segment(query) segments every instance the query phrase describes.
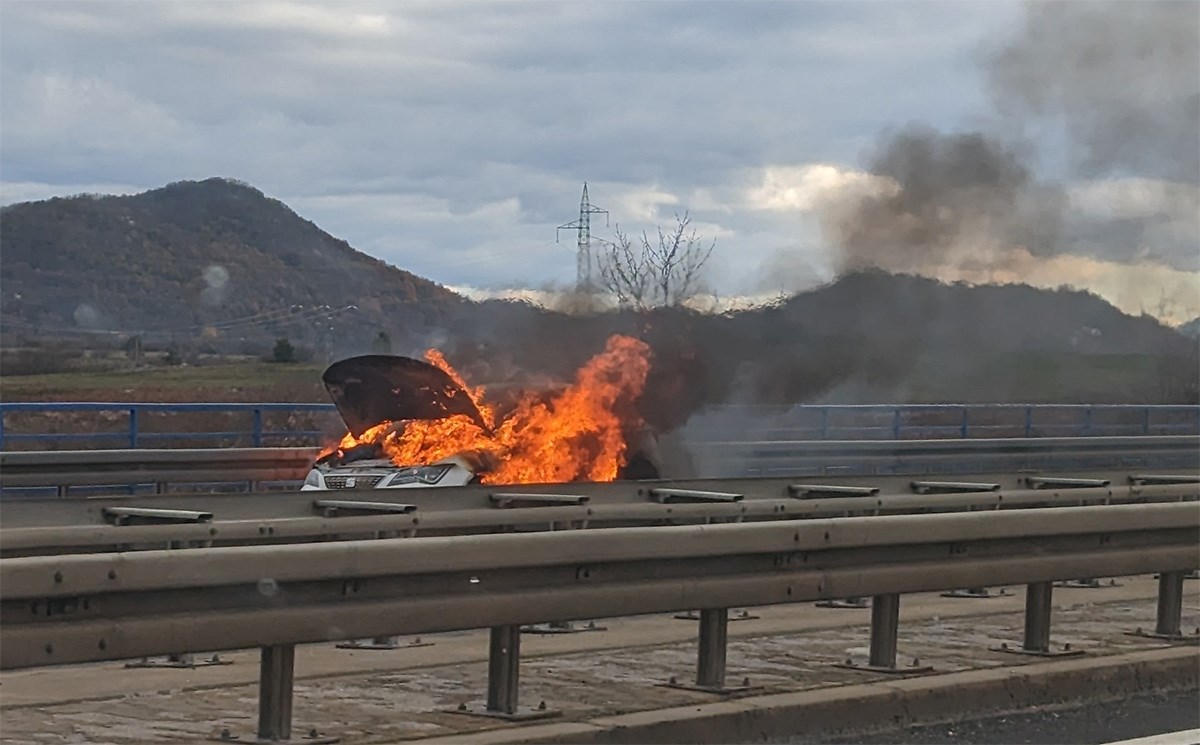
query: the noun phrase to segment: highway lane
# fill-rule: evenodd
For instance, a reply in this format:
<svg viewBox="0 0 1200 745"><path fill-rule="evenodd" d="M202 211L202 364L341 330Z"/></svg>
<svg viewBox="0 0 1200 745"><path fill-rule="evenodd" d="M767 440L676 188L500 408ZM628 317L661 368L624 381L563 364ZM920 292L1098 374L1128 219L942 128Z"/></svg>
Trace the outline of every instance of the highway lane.
<svg viewBox="0 0 1200 745"><path fill-rule="evenodd" d="M883 745L902 743L908 745L1058 745L1104 745L1158 734L1200 729L1200 690L1188 690L1140 695L1117 701L1099 701L1080 706L1054 707L955 722L885 731L865 736L818 739L804 737L782 741L796 745ZM1181 745L1197 741L1186 736L1175 740Z"/></svg>

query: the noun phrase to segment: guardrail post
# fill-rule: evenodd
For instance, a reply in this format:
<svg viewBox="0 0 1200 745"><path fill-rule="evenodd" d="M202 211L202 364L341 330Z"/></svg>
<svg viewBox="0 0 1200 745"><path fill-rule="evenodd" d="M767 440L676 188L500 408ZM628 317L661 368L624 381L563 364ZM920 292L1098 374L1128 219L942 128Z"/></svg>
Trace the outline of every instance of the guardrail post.
<svg viewBox="0 0 1200 745"><path fill-rule="evenodd" d="M1024 634L1021 649L1011 648L1006 644L999 646L998 651L1044 656L1081 655L1083 650L1072 650L1070 644L1064 644L1061 650L1051 650L1050 639L1053 582L1048 581L1029 583L1026 587L1026 596Z"/></svg>
<svg viewBox="0 0 1200 745"><path fill-rule="evenodd" d="M130 448L138 448L139 433L138 410L135 406L129 409L129 444Z"/></svg>
<svg viewBox="0 0 1200 745"><path fill-rule="evenodd" d="M680 684L673 675L665 685L674 688L721 694L747 691L751 689L749 678L744 678L740 685L730 686L725 685L729 617L727 607L716 609L703 609L699 611L699 628L697 665L694 685Z"/></svg>
<svg viewBox="0 0 1200 745"><path fill-rule="evenodd" d="M919 665L919 660L914 659L910 665L902 668L896 666L900 599L900 594L873 595L871 602L871 625L868 665L857 664L851 658L835 666L849 669L888 673L913 674L932 672L932 667Z"/></svg>
<svg viewBox="0 0 1200 745"><path fill-rule="evenodd" d="M728 616L726 608L719 609L702 609L700 613L699 628L698 661L696 681L697 687L705 687L719 689L723 687L726 669Z"/></svg>
<svg viewBox="0 0 1200 745"><path fill-rule="evenodd" d="M1084 411L1084 416L1083 431L1086 437L1092 435L1092 429L1093 411L1092 407L1087 407Z"/></svg>
<svg viewBox="0 0 1200 745"><path fill-rule="evenodd" d="M293 681L294 677L294 645L286 644L262 647L260 653L259 705L258 740L273 741L287 740L291 738Z"/></svg>
<svg viewBox="0 0 1200 745"><path fill-rule="evenodd" d="M263 414L261 409L257 408L253 410L252 419L252 442L254 447L262 447L263 425Z"/></svg>
<svg viewBox="0 0 1200 745"><path fill-rule="evenodd" d="M1033 406L1026 406L1024 413L1024 437L1029 438L1032 436L1033 422Z"/></svg>
<svg viewBox="0 0 1200 745"><path fill-rule="evenodd" d="M820 440L826 440L830 438L828 436L829 432L829 420L830 412L828 407L823 407L821 410L821 421Z"/></svg>
<svg viewBox="0 0 1200 745"><path fill-rule="evenodd" d="M893 439L897 440L901 439L901 410L898 406L893 412L893 418L892 427Z"/></svg>
<svg viewBox="0 0 1200 745"><path fill-rule="evenodd" d="M1023 643L1024 651L1049 652L1052 605L1052 582L1039 582L1027 585Z"/></svg>
<svg viewBox="0 0 1200 745"><path fill-rule="evenodd" d="M968 437L969 427L969 414L968 409L965 405L962 409L962 413L960 429L961 438L965 439Z"/></svg>
<svg viewBox="0 0 1200 745"><path fill-rule="evenodd" d="M1129 635L1168 641L1195 641L1200 639L1200 629L1195 635L1185 636L1181 630L1183 597L1183 585L1186 575L1181 571L1171 571L1158 574L1158 593L1155 631L1149 634L1139 627Z"/></svg>
<svg viewBox="0 0 1200 745"><path fill-rule="evenodd" d="M1177 637L1181 635L1182 600L1184 572L1164 572L1159 575L1159 584L1156 617L1156 633L1168 637Z"/></svg>
<svg viewBox="0 0 1200 745"><path fill-rule="evenodd" d="M4 415L3 411L0 411L0 450L4 450Z"/></svg>
<svg viewBox="0 0 1200 745"><path fill-rule="evenodd" d="M489 666L486 708L488 712L510 715L516 715L518 708L519 668L520 656L520 629L518 625L495 626L490 629Z"/></svg>
<svg viewBox="0 0 1200 745"><path fill-rule="evenodd" d="M462 703L454 711L458 713L499 718L511 721L524 721L558 716L560 712L548 709L544 700L535 708L520 708L518 701L521 629L517 624L490 627L487 696L482 707Z"/></svg>
<svg viewBox="0 0 1200 745"><path fill-rule="evenodd" d="M1151 419L1152 409L1148 406L1143 409L1143 425L1142 429L1144 435L1149 435L1151 431Z"/></svg>
<svg viewBox="0 0 1200 745"><path fill-rule="evenodd" d="M873 596L871 610L871 630L869 654L869 662L870 666L894 668L896 664L900 595L896 594Z"/></svg>

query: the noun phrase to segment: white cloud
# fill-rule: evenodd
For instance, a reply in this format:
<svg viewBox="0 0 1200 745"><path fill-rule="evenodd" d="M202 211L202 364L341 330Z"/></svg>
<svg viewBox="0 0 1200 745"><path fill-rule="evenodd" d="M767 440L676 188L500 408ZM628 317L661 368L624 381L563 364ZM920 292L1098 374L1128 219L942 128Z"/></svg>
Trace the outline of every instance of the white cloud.
<svg viewBox="0 0 1200 745"><path fill-rule="evenodd" d="M763 170L760 185L748 191L745 200L751 209L764 210L812 212L819 209L832 200L840 201L856 194L866 195L885 194L899 188L893 181L861 171L824 163L813 163L793 166L769 166Z"/></svg>

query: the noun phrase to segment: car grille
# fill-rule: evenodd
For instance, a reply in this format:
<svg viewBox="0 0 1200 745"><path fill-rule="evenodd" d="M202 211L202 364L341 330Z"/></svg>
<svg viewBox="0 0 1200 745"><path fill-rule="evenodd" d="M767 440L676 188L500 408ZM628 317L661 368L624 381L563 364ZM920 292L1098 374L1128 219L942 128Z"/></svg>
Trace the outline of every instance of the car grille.
<svg viewBox="0 0 1200 745"><path fill-rule="evenodd" d="M384 477L383 475L368 475L358 476L330 475L323 478L328 489L345 489L349 488L358 489L374 488ZM349 482L353 478L353 484Z"/></svg>

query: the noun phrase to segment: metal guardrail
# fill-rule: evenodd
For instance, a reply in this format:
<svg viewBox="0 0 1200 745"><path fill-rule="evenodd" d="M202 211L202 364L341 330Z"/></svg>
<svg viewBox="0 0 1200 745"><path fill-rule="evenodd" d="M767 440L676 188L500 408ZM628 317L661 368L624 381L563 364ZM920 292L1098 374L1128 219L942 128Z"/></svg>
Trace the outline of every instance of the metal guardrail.
<svg viewBox="0 0 1200 745"><path fill-rule="evenodd" d="M60 487L65 496L67 487L82 486L154 484L164 491L161 485L185 483L255 483L265 481L303 481L319 451L314 448L227 448L223 449L163 449L0 452L0 487Z"/></svg>
<svg viewBox="0 0 1200 745"><path fill-rule="evenodd" d="M734 421L751 428L755 438L810 440L1073 436L1200 434L1200 407L1180 405L931 404L911 405L882 405L707 406L694 416L692 438L702 440L724 437ZM300 403L228 403L0 402L0 451L27 444L58 447L140 447L175 442L217 446L231 445L316 444L322 436L322 431L269 425L276 417L302 414L326 416L336 430L338 421L332 404ZM23 414L34 417L86 414L116 418L101 431L28 431L10 417ZM230 415L244 423L235 428L208 432L195 426L172 428L171 417L202 414Z"/></svg>
<svg viewBox="0 0 1200 745"><path fill-rule="evenodd" d="M1024 651L1049 653L1051 580L1161 572L1158 628L1179 635L1183 573L1200 565L1200 512L1193 503L1079 507L1056 511L1052 521L1042 509L689 526L641 527L183 550L0 559L0 669L14 669L191 652L261 647L259 737L285 740L290 734L294 644L491 627L488 713L516 715L520 624L701 609L697 688L720 691L724 687L727 609L873 595L870 667L895 671L899 601L903 593L1028 583Z"/></svg>
<svg viewBox="0 0 1200 745"><path fill-rule="evenodd" d="M1161 467L1189 467L1200 462L1200 437L1189 436L1095 437L969 439L904 441L781 441L696 443L691 451L697 475L712 478L825 474L844 472L889 473L914 473L923 468L944 473L987 470L1060 468L1087 469L1153 463Z"/></svg>
<svg viewBox="0 0 1200 745"><path fill-rule="evenodd" d="M1200 466L1200 436L1120 437L894 441L727 442L696 447L697 474L706 478L738 478L752 476L797 477L807 475L965 473L1016 471L1024 469L1086 469L1138 467L1189 468ZM241 449L54 451L17 451L0 453L0 485L7 493L16 488L53 487L60 496L70 496L74 487L153 485L157 492L167 492L169 484L247 484L252 488L262 482L302 482L318 450L307 448L245 448Z"/></svg>
<svg viewBox="0 0 1200 745"><path fill-rule="evenodd" d="M110 524L9 527L0 530L0 556L113 551L157 550L166 547L182 548L489 533L520 531L748 522L984 510L1001 510L1200 500L1200 472L1186 475L1130 475L1127 483L1111 485L1106 477L1091 480L1104 485L1000 489L999 484L911 481L906 492L879 493L879 488L749 481L723 483L734 499L677 503L663 501L664 490L678 495L715 493L693 489L654 488L647 502L607 502L582 495L551 495L577 501L542 501L537 494L489 493L491 508L471 507L452 499L448 505L428 505L428 510L404 501L310 500L314 516L247 520L216 520L214 512L173 508L130 507L119 501L102 500L97 510ZM871 493L854 496L837 496L855 488Z"/></svg>
<svg viewBox="0 0 1200 745"><path fill-rule="evenodd" d="M704 407L690 419L688 437L693 442L726 439L729 431L748 432L755 439L791 440L992 438L999 437L1071 437L1200 434L1200 407L1186 405L1057 404L888 404L880 405L725 405Z"/></svg>

